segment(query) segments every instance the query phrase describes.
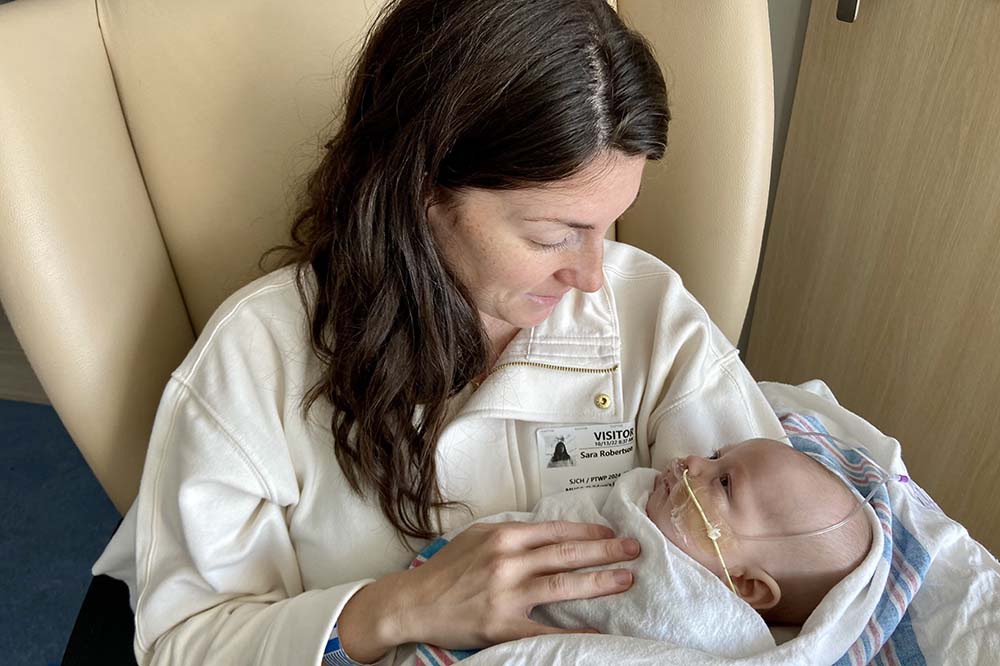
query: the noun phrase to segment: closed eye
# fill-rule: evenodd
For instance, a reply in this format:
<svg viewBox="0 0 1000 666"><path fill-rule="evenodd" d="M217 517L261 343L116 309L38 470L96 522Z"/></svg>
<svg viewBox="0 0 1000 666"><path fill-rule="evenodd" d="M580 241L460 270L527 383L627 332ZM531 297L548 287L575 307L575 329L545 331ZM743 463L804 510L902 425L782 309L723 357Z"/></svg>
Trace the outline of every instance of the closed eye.
<svg viewBox="0 0 1000 666"><path fill-rule="evenodd" d="M569 236L558 243L548 244L535 241L530 242L542 251L555 251L565 248L569 243Z"/></svg>

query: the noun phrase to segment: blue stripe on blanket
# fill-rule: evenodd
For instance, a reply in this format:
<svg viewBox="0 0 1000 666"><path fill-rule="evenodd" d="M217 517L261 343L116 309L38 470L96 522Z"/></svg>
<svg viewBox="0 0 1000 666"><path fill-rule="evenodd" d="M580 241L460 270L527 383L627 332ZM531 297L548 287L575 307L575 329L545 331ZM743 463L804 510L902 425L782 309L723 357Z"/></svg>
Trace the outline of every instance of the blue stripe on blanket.
<svg viewBox="0 0 1000 666"><path fill-rule="evenodd" d="M883 485L869 501L882 524L885 537L883 557L890 565L886 587L865 630L852 647L836 662L836 666L856 666L873 662L889 665L903 664L925 666L926 662L917 642L907 611L910 602L917 591L930 565L930 555L890 509L891 503L887 489ZM868 496L881 474L853 449L845 449L824 438L804 435L803 430L830 434L816 417L789 414L781 417L781 422L796 449L803 451L848 479L863 496Z"/></svg>
<svg viewBox="0 0 1000 666"><path fill-rule="evenodd" d="M917 643L908 611L904 615L891 638L892 649L895 654L895 664L901 664L919 666L926 666L926 661Z"/></svg>
<svg viewBox="0 0 1000 666"><path fill-rule="evenodd" d="M425 561L435 554L448 543L448 540L443 537L439 537L426 546L420 553L418 557Z"/></svg>

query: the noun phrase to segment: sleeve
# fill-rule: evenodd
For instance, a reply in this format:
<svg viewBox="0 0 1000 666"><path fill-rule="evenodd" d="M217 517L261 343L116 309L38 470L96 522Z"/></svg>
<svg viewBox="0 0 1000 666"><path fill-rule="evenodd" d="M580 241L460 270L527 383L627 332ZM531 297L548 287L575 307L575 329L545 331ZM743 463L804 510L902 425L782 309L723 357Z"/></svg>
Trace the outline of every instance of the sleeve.
<svg viewBox="0 0 1000 666"><path fill-rule="evenodd" d="M232 431L192 387L173 377L167 387L156 416L137 503L136 562L137 587L135 647L136 659L141 666L163 665L282 664L315 666L320 664L341 611L351 596L373 579L352 581L326 589L304 591L295 551L285 520L285 511L294 501L295 484L275 480L283 471L263 471Z"/></svg>
<svg viewBox="0 0 1000 666"><path fill-rule="evenodd" d="M704 381L698 389L675 402L664 402L654 413L651 423L651 461L654 468L661 469L674 457L694 454L707 455L724 445L758 437L780 438L784 434L779 422L737 354L723 359L703 377Z"/></svg>
<svg viewBox="0 0 1000 666"><path fill-rule="evenodd" d="M674 285L663 300L654 336L649 378L651 390L647 392L646 421L652 468L662 469L668 461L678 456L696 454L707 455L722 445L757 437L780 438L784 432L777 418L757 384L739 357L738 351L711 320L702 306L682 287Z"/></svg>

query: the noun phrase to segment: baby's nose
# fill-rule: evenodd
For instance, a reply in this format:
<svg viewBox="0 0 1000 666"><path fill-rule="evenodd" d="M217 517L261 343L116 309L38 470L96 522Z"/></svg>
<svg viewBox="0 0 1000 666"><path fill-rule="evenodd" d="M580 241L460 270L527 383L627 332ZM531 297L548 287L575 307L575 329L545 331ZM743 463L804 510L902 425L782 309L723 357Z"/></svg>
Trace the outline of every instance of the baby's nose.
<svg viewBox="0 0 1000 666"><path fill-rule="evenodd" d="M689 471L689 476L698 476L703 470L708 461L705 458L692 455L679 459L678 463L681 474L685 468Z"/></svg>

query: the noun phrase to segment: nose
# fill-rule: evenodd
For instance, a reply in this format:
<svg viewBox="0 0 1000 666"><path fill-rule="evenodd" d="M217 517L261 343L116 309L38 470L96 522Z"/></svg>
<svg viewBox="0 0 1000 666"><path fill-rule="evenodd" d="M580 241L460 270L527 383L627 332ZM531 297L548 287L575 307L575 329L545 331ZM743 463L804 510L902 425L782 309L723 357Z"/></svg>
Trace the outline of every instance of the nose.
<svg viewBox="0 0 1000 666"><path fill-rule="evenodd" d="M689 477L696 477L702 474L711 463L712 462L703 457L691 455L679 459L679 466L681 471L685 468L687 468L689 472Z"/></svg>
<svg viewBox="0 0 1000 666"><path fill-rule="evenodd" d="M577 253L574 254L572 265L559 271L558 278L564 283L583 292L596 292L603 286L603 252L604 246L602 238L598 238L593 242L589 243Z"/></svg>

